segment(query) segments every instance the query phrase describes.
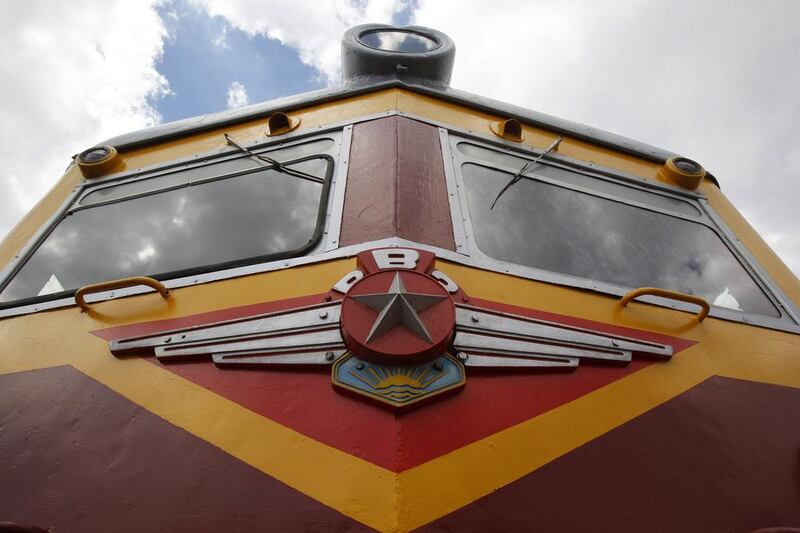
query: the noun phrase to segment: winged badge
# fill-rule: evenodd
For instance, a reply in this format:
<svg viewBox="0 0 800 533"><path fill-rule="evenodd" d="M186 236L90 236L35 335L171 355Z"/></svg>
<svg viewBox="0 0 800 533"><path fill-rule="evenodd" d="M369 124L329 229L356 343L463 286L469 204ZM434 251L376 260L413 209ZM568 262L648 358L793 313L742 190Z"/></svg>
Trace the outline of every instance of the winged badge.
<svg viewBox="0 0 800 533"><path fill-rule="evenodd" d="M500 367L506 369L577 367L582 359L627 363L635 353L671 358L672 346L494 310L475 304L453 279L435 268L435 255L427 251L401 248L382 248L359 253L356 268L336 283L320 304L111 341L110 348L113 355L154 354L161 362L190 357L210 357L216 365L332 365L332 382L336 389L368 398L392 408L404 409L465 386L467 367Z"/></svg>

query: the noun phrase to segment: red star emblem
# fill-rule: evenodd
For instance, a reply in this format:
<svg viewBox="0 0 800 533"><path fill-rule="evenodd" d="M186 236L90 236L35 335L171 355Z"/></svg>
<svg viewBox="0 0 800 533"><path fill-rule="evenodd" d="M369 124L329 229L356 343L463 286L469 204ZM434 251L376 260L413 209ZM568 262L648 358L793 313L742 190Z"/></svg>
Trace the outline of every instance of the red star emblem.
<svg viewBox="0 0 800 533"><path fill-rule="evenodd" d="M378 363L400 365L421 363L439 356L451 341L455 325L455 307L449 294L440 283L427 275L412 271L384 270L365 277L352 287L343 300L341 326L346 345L354 353L361 358Z"/></svg>

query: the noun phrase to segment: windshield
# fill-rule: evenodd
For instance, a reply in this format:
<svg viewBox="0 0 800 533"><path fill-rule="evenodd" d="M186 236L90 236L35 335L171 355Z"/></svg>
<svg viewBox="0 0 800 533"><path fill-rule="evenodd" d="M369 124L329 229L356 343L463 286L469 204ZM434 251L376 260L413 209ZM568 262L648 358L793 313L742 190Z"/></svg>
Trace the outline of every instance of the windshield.
<svg viewBox="0 0 800 533"><path fill-rule="evenodd" d="M564 274L632 288L653 286L701 296L715 305L741 311L780 317L778 311L717 234L710 227L692 220L700 213L685 202L631 189L615 196L610 186L588 187L581 183L585 191L554 183L561 173L578 174L568 170L543 165L531 170L554 180L524 178L509 189L494 208L490 210L492 201L513 175L513 171L505 171L475 163L463 163L461 170L476 244L486 255L502 260ZM689 216L676 216L630 204L627 199ZM569 184L593 178L570 176L562 182ZM648 200L644 194L659 198Z"/></svg>
<svg viewBox="0 0 800 533"><path fill-rule="evenodd" d="M287 161L282 155L297 155L297 148L269 152L270 156L280 160L287 169L281 170L245 155L188 169L176 169L153 178L149 177L90 191L63 218L0 293L0 303L74 290L86 284L138 275L179 275L196 270L232 266L244 263L305 253L318 239L324 217L324 201L333 165L331 156L320 155Z"/></svg>

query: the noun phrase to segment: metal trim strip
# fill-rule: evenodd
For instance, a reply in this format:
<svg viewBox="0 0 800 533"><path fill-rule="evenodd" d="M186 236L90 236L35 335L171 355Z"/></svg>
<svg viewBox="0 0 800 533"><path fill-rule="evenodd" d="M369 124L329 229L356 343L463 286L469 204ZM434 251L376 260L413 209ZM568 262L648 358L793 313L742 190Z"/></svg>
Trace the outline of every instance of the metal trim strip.
<svg viewBox="0 0 800 533"><path fill-rule="evenodd" d="M453 167L451 147L449 140L449 133L446 128L438 127L446 185L449 201L454 238L457 252L466 255L470 255L470 250L467 237L465 231L465 225L460 202L452 201L458 194L458 186Z"/></svg>
<svg viewBox="0 0 800 533"><path fill-rule="evenodd" d="M338 169L334 176L333 181L331 185L333 192L330 196L330 202L328 208L328 214L327 227L325 231L326 236L321 251L329 251L338 247L341 231L342 216L343 212L349 165L350 151L352 140L353 124L344 127L339 148L339 156L337 161Z"/></svg>
<svg viewBox="0 0 800 533"><path fill-rule="evenodd" d="M698 202L705 213L713 222L717 228L720 235L729 247L733 249L740 256L741 260L750 273L767 288L776 298L775 304L795 322L800 325L800 310L788 296L772 279L756 259L715 211L706 199L700 199Z"/></svg>
<svg viewBox="0 0 800 533"><path fill-rule="evenodd" d="M84 209L105 203L101 202L83 204L84 199L97 191L141 180L147 180L159 178L176 172L198 168L222 162L238 159L244 159L248 157L237 149L230 150L226 149L222 151L213 151L184 158L173 160L167 163L159 163L136 169L109 175L103 178L81 181L81 193L76 201L72 211ZM268 154L283 149L312 143L319 140L330 139L334 144L333 149L323 152L312 153L307 156L301 156L285 162L287 164L292 164L311 157L322 155L332 155L341 141L337 130L320 134L291 140L294 142L271 143L265 144L262 139L242 144L247 149L258 154ZM249 169L233 171L228 174L218 175L199 179L191 183L198 183L209 180L231 177L259 170L258 165ZM161 188L157 187L139 194L181 187L181 185Z"/></svg>
<svg viewBox="0 0 800 533"><path fill-rule="evenodd" d="M434 253L441 259L466 266L531 280L569 287L580 288L619 297L628 292L630 288L573 277L482 257L478 258L395 237L350 246L311 256L304 256L266 263L250 265L192 276L162 281L167 288L174 289L210 282L240 277L355 256L358 252L374 248L389 247L416 248ZM793 333L800 333L800 326L784 320L712 307L710 317ZM41 311L75 306L73 297L55 300L0 310L0 318L29 314ZM111 292L98 293L86 299L91 303L146 293L146 289L140 286ZM652 296L643 296L639 301L694 314L696 310L692 305Z"/></svg>

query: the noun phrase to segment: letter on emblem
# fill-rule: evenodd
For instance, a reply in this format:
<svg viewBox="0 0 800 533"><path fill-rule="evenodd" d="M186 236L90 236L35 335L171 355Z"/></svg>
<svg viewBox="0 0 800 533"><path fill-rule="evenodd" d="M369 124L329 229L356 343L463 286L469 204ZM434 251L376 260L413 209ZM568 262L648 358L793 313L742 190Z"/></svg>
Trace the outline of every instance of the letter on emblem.
<svg viewBox="0 0 800 533"><path fill-rule="evenodd" d="M449 293L456 293L459 289L458 285L448 276L441 271L435 270L430 275L435 279L440 282Z"/></svg>
<svg viewBox="0 0 800 533"><path fill-rule="evenodd" d="M398 249L381 249L372 251L373 257L379 269L397 268L410 269L414 269L419 259L419 254L416 250L410 249Z"/></svg>
<svg viewBox="0 0 800 533"><path fill-rule="evenodd" d="M341 293L346 294L349 290L355 283L364 277L364 273L359 270L355 270L347 274L336 283L333 287L333 289Z"/></svg>

